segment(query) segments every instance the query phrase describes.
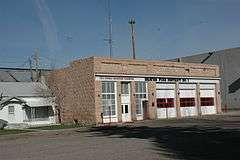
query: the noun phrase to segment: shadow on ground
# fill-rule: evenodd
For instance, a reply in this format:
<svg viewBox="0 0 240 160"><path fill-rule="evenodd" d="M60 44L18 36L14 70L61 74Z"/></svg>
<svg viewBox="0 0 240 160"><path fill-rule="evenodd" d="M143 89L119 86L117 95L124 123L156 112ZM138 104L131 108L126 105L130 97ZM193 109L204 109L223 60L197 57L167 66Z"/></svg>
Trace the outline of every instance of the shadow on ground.
<svg viewBox="0 0 240 160"><path fill-rule="evenodd" d="M240 156L240 129L224 129L217 127L210 127L212 126L204 127L196 125L195 126L183 127L173 127L169 126L159 127L150 127L146 126L132 127L128 126L122 127L112 126L114 127L105 127L93 128L88 131L92 132L93 136L112 136L112 138L129 138L146 139L153 143L155 147L152 148L158 151L159 154L167 156L170 158L182 159L195 160L211 160L216 159L220 160L227 159L225 160L236 159Z"/></svg>

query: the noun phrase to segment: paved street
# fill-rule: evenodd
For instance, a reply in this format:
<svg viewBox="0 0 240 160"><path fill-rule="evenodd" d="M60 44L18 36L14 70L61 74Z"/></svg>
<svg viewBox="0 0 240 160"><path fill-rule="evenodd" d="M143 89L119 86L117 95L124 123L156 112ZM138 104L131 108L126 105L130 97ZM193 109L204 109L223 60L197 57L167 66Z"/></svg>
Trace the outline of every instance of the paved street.
<svg viewBox="0 0 240 160"><path fill-rule="evenodd" d="M80 129L49 131L30 133L26 133L18 135L14 135L0 136L0 160L71 160L75 159L90 160L104 160L121 159L128 160L132 159L143 160L187 159L191 160L222 159L238 159L240 140L240 114L234 114L206 117L200 118L163 120L139 122L125 126L111 127L102 127L87 129Z"/></svg>

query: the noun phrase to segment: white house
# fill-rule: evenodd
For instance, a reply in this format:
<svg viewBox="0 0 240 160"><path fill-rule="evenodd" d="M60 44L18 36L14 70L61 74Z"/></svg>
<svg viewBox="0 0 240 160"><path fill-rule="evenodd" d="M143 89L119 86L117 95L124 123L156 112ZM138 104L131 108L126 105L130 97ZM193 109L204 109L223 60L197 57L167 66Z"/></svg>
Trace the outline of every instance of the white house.
<svg viewBox="0 0 240 160"><path fill-rule="evenodd" d="M45 125L52 124L56 123L56 114L54 98L46 85L40 82L0 82L0 119L8 121L8 127L25 127L39 125Z"/></svg>

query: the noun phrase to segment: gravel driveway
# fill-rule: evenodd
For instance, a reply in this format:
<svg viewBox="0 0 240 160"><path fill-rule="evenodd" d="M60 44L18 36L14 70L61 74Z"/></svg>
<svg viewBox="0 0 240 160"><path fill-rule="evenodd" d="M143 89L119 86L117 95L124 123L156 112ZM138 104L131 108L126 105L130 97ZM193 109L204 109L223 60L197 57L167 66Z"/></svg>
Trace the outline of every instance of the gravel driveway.
<svg viewBox="0 0 240 160"><path fill-rule="evenodd" d="M238 156L240 143L240 114L227 114L229 115L212 116L200 118L163 120L148 121L138 122L124 126L103 127L99 127L87 129L76 129L52 131L44 131L33 133L27 133L15 135L0 136L0 160L73 160L77 159L88 160L117 160L121 159L128 160L132 159L143 160L187 159L191 160L234 159Z"/></svg>

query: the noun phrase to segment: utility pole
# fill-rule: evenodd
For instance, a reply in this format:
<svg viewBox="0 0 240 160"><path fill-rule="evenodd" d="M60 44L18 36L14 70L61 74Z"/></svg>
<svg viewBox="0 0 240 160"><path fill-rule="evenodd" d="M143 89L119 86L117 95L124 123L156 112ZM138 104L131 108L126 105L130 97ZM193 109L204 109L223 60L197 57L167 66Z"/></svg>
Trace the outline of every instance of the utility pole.
<svg viewBox="0 0 240 160"><path fill-rule="evenodd" d="M36 49L35 54L35 59L36 73L36 81L40 80L39 79L39 75L38 71L39 67L39 49Z"/></svg>
<svg viewBox="0 0 240 160"><path fill-rule="evenodd" d="M30 57L29 59L29 63L31 75L31 81L33 82L34 81L32 67L32 62Z"/></svg>
<svg viewBox="0 0 240 160"><path fill-rule="evenodd" d="M108 33L109 31L108 36L108 40L107 38L109 45L109 51L110 57L111 59L113 55L112 44L112 20L111 11L111 7L110 0L107 0L107 4L108 14Z"/></svg>
<svg viewBox="0 0 240 160"><path fill-rule="evenodd" d="M131 18L129 22L128 23L130 24L131 28L131 33L132 45L133 59L136 59L136 55L135 40L135 30L134 26L135 28L135 23L136 23L134 19L135 18Z"/></svg>

